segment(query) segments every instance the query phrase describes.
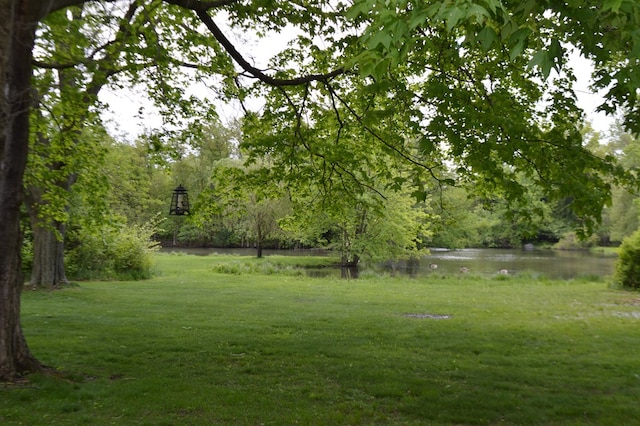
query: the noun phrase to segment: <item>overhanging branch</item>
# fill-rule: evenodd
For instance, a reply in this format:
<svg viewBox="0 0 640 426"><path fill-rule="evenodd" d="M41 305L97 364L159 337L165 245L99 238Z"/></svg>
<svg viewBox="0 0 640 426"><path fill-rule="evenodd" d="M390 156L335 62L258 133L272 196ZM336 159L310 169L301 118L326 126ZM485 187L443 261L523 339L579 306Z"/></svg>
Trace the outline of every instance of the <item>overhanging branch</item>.
<svg viewBox="0 0 640 426"><path fill-rule="evenodd" d="M198 16L216 39L236 62L248 73L253 77L271 86L281 87L286 86L293 86L305 84L315 81L321 81L326 82L337 76L345 73L344 68L339 68L331 72L324 74L312 74L290 79L279 79L266 74L261 70L248 63L241 54L224 34L211 18L206 11L196 10Z"/></svg>
<svg viewBox="0 0 640 426"><path fill-rule="evenodd" d="M164 0L166 3L178 6L198 12L203 12L208 10L217 8L233 4L238 2L238 0Z"/></svg>

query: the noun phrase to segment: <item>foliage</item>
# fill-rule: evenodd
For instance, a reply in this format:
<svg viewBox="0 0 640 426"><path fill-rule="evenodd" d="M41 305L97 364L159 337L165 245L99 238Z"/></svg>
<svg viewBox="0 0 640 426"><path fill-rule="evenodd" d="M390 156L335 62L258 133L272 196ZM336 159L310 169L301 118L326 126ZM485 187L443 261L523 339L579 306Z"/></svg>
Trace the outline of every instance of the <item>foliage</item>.
<svg viewBox="0 0 640 426"><path fill-rule="evenodd" d="M210 179L210 186L203 192L198 201L195 222L202 228L214 228L223 233L225 229L244 241L253 243L257 249L257 256L261 258L261 250L267 240L272 239L287 240L279 224L279 220L287 215L291 208L290 203L286 196L286 191L277 185L261 184L255 178L256 174L261 175L264 170L254 167L248 167L238 160L231 160L215 162L215 167Z"/></svg>
<svg viewBox="0 0 640 426"><path fill-rule="evenodd" d="M429 217L423 205L416 205L414 200L408 193L390 191L382 201L369 194L354 194L337 191L332 197L315 199L311 198L297 198L294 203L293 213L282 221L282 227L305 241L314 243L318 246L328 248L340 253L343 265L356 265L362 260L375 262L387 260L403 259L424 253L424 242L429 236Z"/></svg>
<svg viewBox="0 0 640 426"><path fill-rule="evenodd" d="M420 64L420 54L428 62L435 52L441 58L454 62L459 59L475 61L477 54L483 54L482 62L498 69L509 69L516 73L513 83L532 72L546 80L555 73L568 73L567 57L572 48L594 62L593 80L595 89L606 89L605 101L598 109L612 114L619 110L625 110L625 125L634 132L640 131L640 106L637 101L636 93L640 84L634 77L640 57L640 38L637 33L640 22L640 6L635 0L606 0L597 4L579 1L571 2L473 0L469 1L436 1L417 5L400 0L381 3L374 0L357 0L349 9L348 16L365 27L360 40L364 48L354 60L362 75L371 75L377 80L385 78L389 69ZM477 83L473 70L479 70L474 62L466 73L467 84ZM493 100L498 100L500 90L491 94L477 86ZM424 68L438 74L438 68ZM497 82L492 74L487 82ZM459 74L452 68L453 75ZM519 93L526 97L531 94Z"/></svg>
<svg viewBox="0 0 640 426"><path fill-rule="evenodd" d="M567 232L553 247L554 249L565 250L587 249L598 245L600 241L598 235L593 235L586 239L580 238L573 232Z"/></svg>
<svg viewBox="0 0 640 426"><path fill-rule="evenodd" d="M633 74L635 59L624 61L625 56L636 57L640 48L630 54L617 37L627 40L629 45L638 46L633 23L638 19L638 5L632 2L590 8L581 2L569 4L536 1L518 2L476 1L466 2L435 2L418 5L401 1L381 3L369 0L354 2L348 15L366 27L361 38L361 52L352 60L361 76L376 81L369 86L384 86L395 108L412 111L414 135L423 152L442 154L452 162L458 179L471 180L487 197L496 192L502 193L508 203L518 203L534 199L528 192L534 185L542 189L544 197L551 202L567 201L580 233L592 233L601 218L600 210L609 203L612 175L627 182L635 180L633 172L626 176L612 156L597 157L584 148L579 130L584 115L575 105L574 78L565 60L568 53L565 46L570 45L596 62L596 85L611 83L615 86L607 95L607 104L635 106L634 80L626 77ZM610 22L613 33L602 34L602 22ZM605 68L618 70L606 83ZM627 124L632 125L638 110L627 116ZM406 89L409 95L401 98L398 88ZM585 34L585 25L595 31Z"/></svg>
<svg viewBox="0 0 640 426"><path fill-rule="evenodd" d="M473 187L443 187L438 195L433 197L432 208L437 214L433 230L434 235L430 243L433 247L461 248L468 247L519 247L528 242L555 242L576 224L569 219L562 216L561 204L547 201L539 188L530 188L525 199L510 203L499 193L494 193L489 197L478 195ZM527 185L526 179L518 178L520 184Z"/></svg>
<svg viewBox="0 0 640 426"><path fill-rule="evenodd" d="M233 260L228 259L215 263L212 268L212 272L237 275L242 274L263 274L270 275L275 274L293 276L305 276L305 270L332 267L338 266L339 260L332 256L315 257L317 256L281 256L273 255L263 259L251 258L245 258L234 256ZM213 260L218 260L221 256L215 256Z"/></svg>
<svg viewBox="0 0 640 426"><path fill-rule="evenodd" d="M125 219L128 224L140 226L154 219L158 214L167 213L169 202L168 197L172 191L167 173L153 162L147 146L139 140L134 144L128 144L111 141L107 143L105 148L106 152L105 159L99 171L107 186L107 190L102 194L108 206L108 213Z"/></svg>
<svg viewBox="0 0 640 426"><path fill-rule="evenodd" d="M151 276L151 254L157 247L157 243L153 242L152 238L159 224L152 221L142 225L130 225L122 223L103 224L99 227L78 229L76 234L72 236L72 241L78 241L68 252L67 263L69 274L73 279L87 280L88 279L116 280L146 279Z"/></svg>
<svg viewBox="0 0 640 426"><path fill-rule="evenodd" d="M638 230L624 239L618 251L618 259L616 263L616 268L614 278L615 282L627 288L640 289L640 230Z"/></svg>

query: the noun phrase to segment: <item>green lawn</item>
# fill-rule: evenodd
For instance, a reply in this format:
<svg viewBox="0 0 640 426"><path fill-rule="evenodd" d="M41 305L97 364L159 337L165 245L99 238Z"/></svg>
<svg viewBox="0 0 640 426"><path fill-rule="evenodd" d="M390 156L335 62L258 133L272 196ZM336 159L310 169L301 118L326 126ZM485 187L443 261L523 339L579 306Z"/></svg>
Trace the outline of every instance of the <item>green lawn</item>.
<svg viewBox="0 0 640 426"><path fill-rule="evenodd" d="M276 259L240 259L236 257L156 255L157 277L145 282L85 282L74 288L53 292L25 292L23 299L23 326L32 351L40 360L62 372L60 377L31 375L25 383L0 385L0 424L5 425L182 425L217 424L240 425L341 425L345 424L434 425L488 424L599 425L636 424L640 416L640 294L611 289L606 282L562 282L513 277L433 276L417 279L368 276L359 280L309 278Z"/></svg>

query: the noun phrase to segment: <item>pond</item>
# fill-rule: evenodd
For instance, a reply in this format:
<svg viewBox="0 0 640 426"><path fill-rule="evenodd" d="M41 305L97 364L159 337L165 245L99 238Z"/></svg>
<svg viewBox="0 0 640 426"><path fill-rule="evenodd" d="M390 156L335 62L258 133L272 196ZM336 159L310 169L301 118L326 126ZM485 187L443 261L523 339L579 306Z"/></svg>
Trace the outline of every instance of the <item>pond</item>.
<svg viewBox="0 0 640 426"><path fill-rule="evenodd" d="M594 276L605 277L613 275L616 257L611 255L596 254L585 251L534 250L504 249L469 249L453 250L431 249L431 254L413 262L386 262L376 265L373 269L394 274L403 274L417 276L428 274L454 274L469 273L479 275L493 275L505 272L510 275L527 274L534 276L542 276L553 279L570 279L582 276ZM199 255L207 255L215 253L255 256L257 252L253 249L187 248L163 248L162 252L180 252ZM267 257L274 254L295 256L326 255L330 253L323 250L264 250L263 255ZM341 275L340 268L309 271L310 275Z"/></svg>
<svg viewBox="0 0 640 426"><path fill-rule="evenodd" d="M616 256L592 253L585 251L494 249L464 249L451 251L445 250L432 249L430 255L418 260L418 273L438 273L451 274L470 273L484 275L506 274L510 275L527 274L534 276L542 276L554 279L569 279L584 276L598 276L602 277L611 276L614 271ZM416 264L405 262L397 263L397 268L405 268L409 274Z"/></svg>

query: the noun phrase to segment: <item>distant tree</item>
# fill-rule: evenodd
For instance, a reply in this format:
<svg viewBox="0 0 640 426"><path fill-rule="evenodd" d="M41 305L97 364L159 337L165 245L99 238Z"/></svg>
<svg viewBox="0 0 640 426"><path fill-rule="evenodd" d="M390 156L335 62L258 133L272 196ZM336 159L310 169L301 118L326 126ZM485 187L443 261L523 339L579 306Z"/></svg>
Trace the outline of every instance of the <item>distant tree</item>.
<svg viewBox="0 0 640 426"><path fill-rule="evenodd" d="M430 203L432 207L434 216L432 230L433 234L428 242L430 247L456 249L468 247L479 247L484 245L484 234L495 225L499 223L499 218L491 215L482 209L482 205L475 200L470 192L460 187L444 187L440 193L433 196Z"/></svg>
<svg viewBox="0 0 640 426"><path fill-rule="evenodd" d="M126 223L133 225L142 225L148 222L160 214L167 215L169 203L166 198L171 194L172 189L168 180L168 172L154 163L148 151L148 147L140 140L133 144L117 142L112 140L107 144L104 162L98 170L104 177L106 183L105 202L108 203L109 213L125 219Z"/></svg>
<svg viewBox="0 0 640 426"><path fill-rule="evenodd" d="M428 238L431 234L429 227L429 217L423 203L416 204L415 199L408 191L388 191L382 200L375 199L373 194L349 194L338 191L325 198L294 198L292 214L283 221L283 227L297 235L306 235L306 238L322 243L324 247L340 252L342 267L357 267L361 261L374 262L390 260L406 259L426 253L423 249Z"/></svg>
<svg viewBox="0 0 640 426"><path fill-rule="evenodd" d="M252 242L256 249L256 257L261 258L263 254L264 243L270 238L282 236L283 232L279 224L279 220L286 216L290 209L290 204L283 189L276 186L258 185L251 174L251 170L242 165L239 161L219 162L214 171L209 189L201 194L195 220L203 227L212 226L217 221L233 231L237 235L247 242Z"/></svg>
<svg viewBox="0 0 640 426"><path fill-rule="evenodd" d="M640 223L640 198L637 189L617 185L613 187L611 207L605 211L608 224L609 239L614 242L620 242L626 237L631 235L638 227ZM605 149L619 160L620 164L628 170L640 170L640 139L624 130L619 120L613 124L606 136L606 144L600 145Z"/></svg>

